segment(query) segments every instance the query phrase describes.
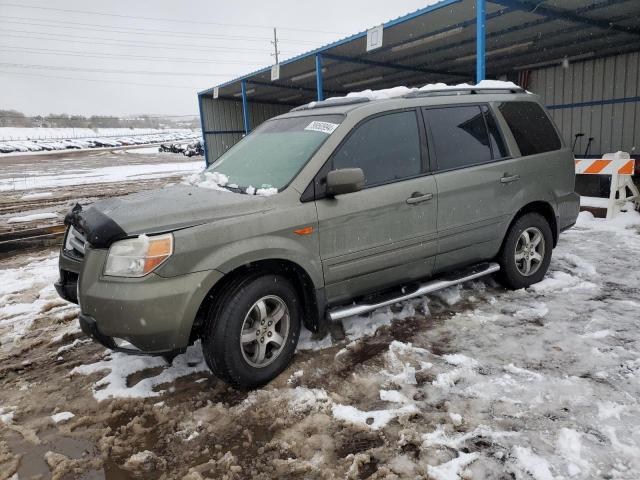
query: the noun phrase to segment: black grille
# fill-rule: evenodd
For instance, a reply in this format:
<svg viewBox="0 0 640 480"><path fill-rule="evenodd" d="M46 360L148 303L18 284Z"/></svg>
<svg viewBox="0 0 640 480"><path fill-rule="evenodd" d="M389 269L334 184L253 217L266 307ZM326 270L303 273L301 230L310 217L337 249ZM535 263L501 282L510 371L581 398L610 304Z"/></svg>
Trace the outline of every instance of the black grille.
<svg viewBox="0 0 640 480"><path fill-rule="evenodd" d="M83 260L85 253L86 238L74 227L72 225L69 229L65 240L64 249L65 254L70 257L79 260Z"/></svg>

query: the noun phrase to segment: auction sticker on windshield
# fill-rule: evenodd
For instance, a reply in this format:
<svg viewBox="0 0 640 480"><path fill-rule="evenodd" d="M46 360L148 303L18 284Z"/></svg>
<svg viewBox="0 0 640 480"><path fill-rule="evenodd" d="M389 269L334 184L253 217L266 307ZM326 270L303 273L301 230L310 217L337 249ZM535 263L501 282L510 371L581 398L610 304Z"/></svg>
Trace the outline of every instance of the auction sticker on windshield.
<svg viewBox="0 0 640 480"><path fill-rule="evenodd" d="M328 134L330 134L340 125L334 123L319 121L312 121L304 130L316 131Z"/></svg>

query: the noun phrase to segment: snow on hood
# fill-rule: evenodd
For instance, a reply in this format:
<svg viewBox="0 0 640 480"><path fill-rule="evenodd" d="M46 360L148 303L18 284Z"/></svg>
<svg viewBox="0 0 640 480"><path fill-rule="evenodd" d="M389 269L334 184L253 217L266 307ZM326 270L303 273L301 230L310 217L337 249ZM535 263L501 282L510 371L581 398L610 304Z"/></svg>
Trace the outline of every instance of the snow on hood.
<svg viewBox="0 0 640 480"><path fill-rule="evenodd" d="M230 191L224 187L230 182L226 175L216 172L205 171L192 174L184 179L185 183L194 186L222 191Z"/></svg>
<svg viewBox="0 0 640 480"><path fill-rule="evenodd" d="M184 178L184 183L193 186L221 191L233 191L229 189L239 189L238 185L231 183L228 176L218 172L203 171ZM250 185L244 189L244 193L249 195L270 196L278 193L278 189L268 186L264 186L257 188Z"/></svg>
<svg viewBox="0 0 640 480"><path fill-rule="evenodd" d="M513 88L521 88L513 82L506 81L490 80L483 80L475 85L470 85L466 83L455 85L449 85L442 83L427 84L421 87L415 87L411 88L404 86L398 86L385 89L375 90L368 89L361 91L348 93L345 97L363 97L372 100L377 100L397 98L413 92L454 89L478 87L476 88L502 88L506 89ZM342 98L344 97L332 97L327 100Z"/></svg>

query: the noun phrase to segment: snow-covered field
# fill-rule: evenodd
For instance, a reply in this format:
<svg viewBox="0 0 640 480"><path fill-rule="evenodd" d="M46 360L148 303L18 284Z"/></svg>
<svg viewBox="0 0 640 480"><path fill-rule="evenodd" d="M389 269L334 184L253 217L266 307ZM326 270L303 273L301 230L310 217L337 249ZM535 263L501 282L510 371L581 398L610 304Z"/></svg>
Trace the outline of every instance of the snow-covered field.
<svg viewBox="0 0 640 480"><path fill-rule="evenodd" d="M151 471L169 478L301 478L389 478L558 480L600 478L637 480L640 473L640 214L631 210L608 222L583 211L575 227L562 235L546 279L529 289L509 292L490 280L474 282L360 317L351 318L331 328L331 335L316 340L305 331L294 364L278 379L263 389L247 394L228 389L207 373L198 344L167 366L161 359L109 353L77 333L76 309L55 298L49 283L56 277L55 252L0 263L0 423L0 472L29 472L20 455L42 465L42 473L103 472L147 478ZM69 438L83 445L87 455L64 446ZM37 443L40 457L29 454Z"/></svg>
<svg viewBox="0 0 640 480"><path fill-rule="evenodd" d="M49 139L64 139L119 136L124 137L164 133L169 130L146 128L54 128L0 127L0 141L5 140ZM191 133L190 129L170 129L171 132Z"/></svg>
<svg viewBox="0 0 640 480"><path fill-rule="evenodd" d="M202 170L205 162L199 161L153 163L131 165L117 165L113 166L77 168L54 174L45 174L35 166L27 170L20 171L13 175L7 174L0 174L0 191L11 191L62 187L66 186L129 181L134 180L160 178L178 175L184 175Z"/></svg>

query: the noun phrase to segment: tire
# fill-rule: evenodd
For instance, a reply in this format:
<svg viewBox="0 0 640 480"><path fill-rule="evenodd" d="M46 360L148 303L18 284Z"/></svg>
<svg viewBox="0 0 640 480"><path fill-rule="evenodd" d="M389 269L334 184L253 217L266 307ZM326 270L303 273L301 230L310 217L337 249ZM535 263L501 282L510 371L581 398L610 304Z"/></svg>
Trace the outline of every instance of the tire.
<svg viewBox="0 0 640 480"><path fill-rule="evenodd" d="M302 309L298 295L290 281L279 275L267 274L239 279L233 282L221 293L221 297L209 311L202 337L203 353L208 366L217 377L234 387L242 389L251 389L264 385L279 375L291 362L299 339Z"/></svg>
<svg viewBox="0 0 640 480"><path fill-rule="evenodd" d="M508 288L514 290L528 287L542 280L546 273L550 264L553 246L553 239L551 229L546 219L538 213L527 213L519 218L513 223L508 231L497 259L501 269L498 276L502 284ZM527 274L527 264L529 264L529 273ZM528 235L530 243L525 240ZM528 233L524 237L524 232Z"/></svg>

